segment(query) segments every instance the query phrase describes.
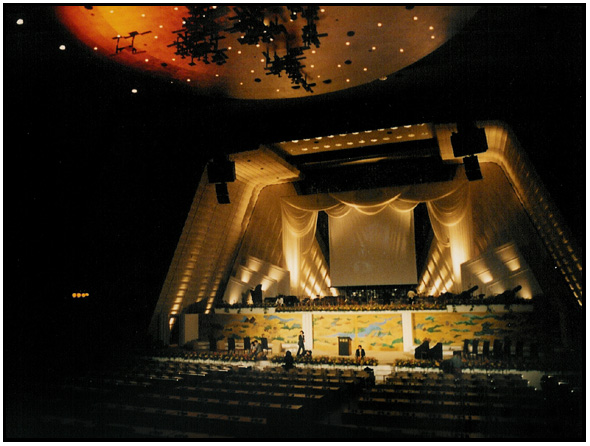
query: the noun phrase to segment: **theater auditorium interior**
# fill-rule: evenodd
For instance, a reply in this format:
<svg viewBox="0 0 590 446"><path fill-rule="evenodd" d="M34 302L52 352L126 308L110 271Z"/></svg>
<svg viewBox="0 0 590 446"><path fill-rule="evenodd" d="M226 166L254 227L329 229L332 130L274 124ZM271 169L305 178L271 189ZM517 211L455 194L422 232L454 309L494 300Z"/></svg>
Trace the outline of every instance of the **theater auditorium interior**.
<svg viewBox="0 0 590 446"><path fill-rule="evenodd" d="M317 5L60 5L4 4L4 154L7 194L4 313L4 440L195 439L202 441L267 439L408 441L499 440L585 441L586 332L584 295L585 199L585 4L522 4L357 6Z"/></svg>

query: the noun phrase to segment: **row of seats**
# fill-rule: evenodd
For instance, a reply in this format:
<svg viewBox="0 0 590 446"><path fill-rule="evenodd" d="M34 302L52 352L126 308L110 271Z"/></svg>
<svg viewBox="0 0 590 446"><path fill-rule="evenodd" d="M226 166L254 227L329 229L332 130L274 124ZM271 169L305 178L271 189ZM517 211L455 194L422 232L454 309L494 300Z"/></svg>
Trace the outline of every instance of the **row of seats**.
<svg viewBox="0 0 590 446"><path fill-rule="evenodd" d="M514 341L509 338L503 340L495 339L492 344L489 340L481 340L477 339L465 339L462 352L464 358L503 358L513 356L519 358L529 357L530 358L539 358L539 345L535 342L526 343L520 339Z"/></svg>

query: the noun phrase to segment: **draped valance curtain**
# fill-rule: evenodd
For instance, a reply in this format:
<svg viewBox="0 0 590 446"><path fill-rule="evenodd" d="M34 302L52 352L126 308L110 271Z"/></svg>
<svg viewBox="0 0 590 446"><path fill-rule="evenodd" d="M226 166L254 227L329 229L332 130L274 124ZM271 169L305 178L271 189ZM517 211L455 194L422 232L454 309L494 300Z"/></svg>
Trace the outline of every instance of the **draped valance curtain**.
<svg viewBox="0 0 590 446"><path fill-rule="evenodd" d="M450 247L453 264L454 283L452 291L459 292L461 287L460 264L471 258L472 240L472 226L471 205L469 184L464 175L458 175L452 181L328 194L282 197L281 202L282 215L283 251L287 266L291 274L291 294L302 296L303 286L300 279L302 260L309 252L315 239L318 212L323 209L331 218L341 218L353 209L367 215L375 215L389 206L398 212L410 212L421 202L426 202L431 223L436 238L444 247Z"/></svg>

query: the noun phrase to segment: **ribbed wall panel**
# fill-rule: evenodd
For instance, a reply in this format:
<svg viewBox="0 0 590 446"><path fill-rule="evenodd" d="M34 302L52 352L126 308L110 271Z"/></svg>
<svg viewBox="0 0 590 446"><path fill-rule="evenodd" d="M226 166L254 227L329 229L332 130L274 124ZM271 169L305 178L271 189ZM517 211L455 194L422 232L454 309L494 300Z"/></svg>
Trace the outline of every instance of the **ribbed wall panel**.
<svg viewBox="0 0 590 446"><path fill-rule="evenodd" d="M187 307L196 302L206 302L206 311L210 311L216 299L221 298L245 232L248 226L260 192L265 186L296 180L299 172L267 148L261 148L254 151L240 153L231 157L236 166L236 181L228 184L230 204L218 204L214 184L208 184L206 170L203 174L158 301L150 325L150 333L164 342L168 342L167 333L161 331L160 320L179 314Z"/></svg>
<svg viewBox="0 0 590 446"><path fill-rule="evenodd" d="M476 125L485 128L488 145L488 150L484 153L477 155L480 163L492 162L500 166L532 222L537 232L579 305L583 306L583 268L582 251L573 238L560 212L547 191L538 175L510 129L505 124L498 122L483 122ZM443 160L450 161L454 159L450 138L452 132L456 132L456 125L452 124L436 125L436 133Z"/></svg>

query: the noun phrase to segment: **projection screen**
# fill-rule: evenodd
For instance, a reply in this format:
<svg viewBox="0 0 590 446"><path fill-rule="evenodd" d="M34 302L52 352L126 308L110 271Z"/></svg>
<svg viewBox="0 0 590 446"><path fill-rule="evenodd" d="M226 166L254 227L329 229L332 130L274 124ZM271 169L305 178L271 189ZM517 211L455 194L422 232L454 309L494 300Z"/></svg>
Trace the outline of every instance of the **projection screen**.
<svg viewBox="0 0 590 446"><path fill-rule="evenodd" d="M399 212L388 205L384 210L374 215L366 215L353 208L342 218L329 217L329 235L330 273L332 286L397 285L417 283L413 212Z"/></svg>

